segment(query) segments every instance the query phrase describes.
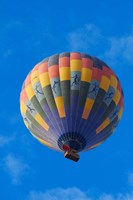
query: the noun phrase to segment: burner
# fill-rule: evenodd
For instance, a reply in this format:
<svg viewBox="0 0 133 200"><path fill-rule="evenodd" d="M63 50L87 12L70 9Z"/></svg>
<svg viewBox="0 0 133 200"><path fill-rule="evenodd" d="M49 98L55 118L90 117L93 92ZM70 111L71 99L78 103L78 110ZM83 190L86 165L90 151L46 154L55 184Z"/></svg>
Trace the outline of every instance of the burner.
<svg viewBox="0 0 133 200"><path fill-rule="evenodd" d="M84 137L80 134L75 132L67 132L69 133L65 133L60 136L58 140L58 145L61 150L66 151L72 151L79 152L84 149L84 148L86 145L86 141Z"/></svg>

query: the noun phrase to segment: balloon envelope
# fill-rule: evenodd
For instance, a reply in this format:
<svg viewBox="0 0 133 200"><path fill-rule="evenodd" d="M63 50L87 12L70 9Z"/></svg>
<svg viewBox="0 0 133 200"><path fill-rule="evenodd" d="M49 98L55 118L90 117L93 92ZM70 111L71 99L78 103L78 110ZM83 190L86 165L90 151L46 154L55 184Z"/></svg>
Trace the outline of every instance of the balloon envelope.
<svg viewBox="0 0 133 200"><path fill-rule="evenodd" d="M22 117L26 126L34 137L42 143L47 146L58 151L64 152L68 151L79 152L86 151L96 147L108 138L114 131L121 117L123 109L123 94L119 80L113 71L102 61L95 57L85 54L74 52L61 53L51 56L38 63L28 75L23 85L20 97L20 104Z"/></svg>

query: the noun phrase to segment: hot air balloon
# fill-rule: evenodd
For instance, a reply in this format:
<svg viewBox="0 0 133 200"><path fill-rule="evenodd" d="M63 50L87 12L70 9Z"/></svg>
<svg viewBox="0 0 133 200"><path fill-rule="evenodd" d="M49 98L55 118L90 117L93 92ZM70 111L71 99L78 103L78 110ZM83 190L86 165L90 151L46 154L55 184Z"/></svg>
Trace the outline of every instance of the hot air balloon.
<svg viewBox="0 0 133 200"><path fill-rule="evenodd" d="M123 92L118 78L112 70L108 66L108 65L99 59L90 55L77 52L66 52L64 53L56 54L46 58L34 67L25 79L20 96L20 108L23 119L26 126L32 135L43 144L53 149L64 153L65 157L75 161L79 161L79 153L90 150L98 146L106 140L114 131L121 117L123 110Z"/></svg>

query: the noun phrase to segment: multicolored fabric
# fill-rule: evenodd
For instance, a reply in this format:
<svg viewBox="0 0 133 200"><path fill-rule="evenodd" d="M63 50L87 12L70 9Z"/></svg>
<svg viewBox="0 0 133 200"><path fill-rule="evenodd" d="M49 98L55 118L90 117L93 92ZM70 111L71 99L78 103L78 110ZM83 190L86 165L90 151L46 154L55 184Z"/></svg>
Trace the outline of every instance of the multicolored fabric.
<svg viewBox="0 0 133 200"><path fill-rule="evenodd" d="M20 104L22 117L26 126L35 138L45 145L58 151L72 150L78 152L86 151L96 147L106 140L114 131L121 117L123 110L123 92L119 80L112 70L102 61L95 57L85 54L74 52L68 52L64 53L58 54L49 57L38 63L28 75L23 85L20 97Z"/></svg>

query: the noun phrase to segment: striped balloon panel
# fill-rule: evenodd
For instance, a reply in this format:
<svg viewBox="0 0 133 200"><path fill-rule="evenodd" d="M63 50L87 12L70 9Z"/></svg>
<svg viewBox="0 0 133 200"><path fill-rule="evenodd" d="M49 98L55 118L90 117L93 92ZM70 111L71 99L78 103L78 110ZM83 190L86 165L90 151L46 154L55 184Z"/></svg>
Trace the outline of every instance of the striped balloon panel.
<svg viewBox="0 0 133 200"><path fill-rule="evenodd" d="M72 149L79 152L82 151L86 151L94 148L98 146L108 138L114 131L120 120L123 110L123 92L118 78L112 70L102 61L95 57L77 52L66 52L54 55L47 58L36 65L26 78L23 85L20 97L20 106L23 119L26 126L34 137L42 143L47 146L58 151L64 151L67 149Z"/></svg>

